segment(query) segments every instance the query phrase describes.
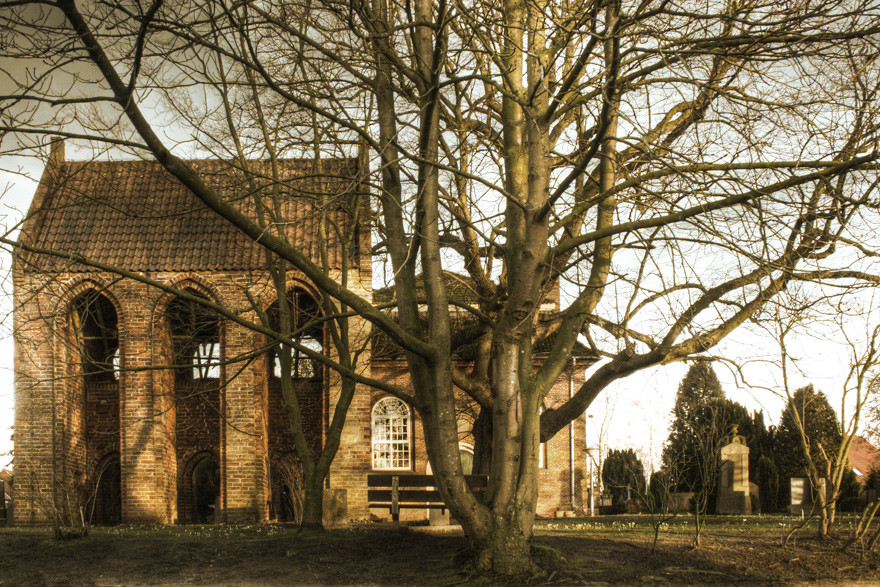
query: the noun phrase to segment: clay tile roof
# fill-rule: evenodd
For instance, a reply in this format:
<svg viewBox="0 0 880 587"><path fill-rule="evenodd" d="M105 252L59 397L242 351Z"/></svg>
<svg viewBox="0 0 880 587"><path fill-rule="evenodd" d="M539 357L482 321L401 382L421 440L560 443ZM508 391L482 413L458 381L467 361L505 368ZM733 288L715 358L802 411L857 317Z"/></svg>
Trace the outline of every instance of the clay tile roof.
<svg viewBox="0 0 880 587"><path fill-rule="evenodd" d="M852 467L858 470L857 476L859 481L864 484L871 469L876 466L880 466L880 451L867 440L862 437L857 435L853 439L848 456Z"/></svg>
<svg viewBox="0 0 880 587"><path fill-rule="evenodd" d="M79 254L88 259L138 271L254 270L266 266L260 247L208 208L158 163L143 161L119 161L111 162L62 162L57 178L46 170L22 230L24 241L36 247ZM327 211L329 266L338 269L342 264L341 238L334 230L346 231L355 208L358 167L356 159L323 159L320 177L314 159L293 159L280 161L279 203L284 220L278 224L292 244L319 263L319 225L322 209ZM241 170L222 160L188 161L219 194L256 220L252 184ZM65 259L22 252L18 257L25 271L91 271L86 265L72 265ZM268 161L249 162L252 177L262 194L273 188ZM359 242L349 243L353 261L359 253ZM360 197L362 211L367 201Z"/></svg>

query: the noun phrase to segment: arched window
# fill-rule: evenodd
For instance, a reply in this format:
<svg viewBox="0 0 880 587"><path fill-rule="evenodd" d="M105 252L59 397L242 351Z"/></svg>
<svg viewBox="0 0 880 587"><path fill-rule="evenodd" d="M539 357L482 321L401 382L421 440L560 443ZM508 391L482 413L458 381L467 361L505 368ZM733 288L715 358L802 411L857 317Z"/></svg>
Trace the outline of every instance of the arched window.
<svg viewBox="0 0 880 587"><path fill-rule="evenodd" d="M323 352L323 330L320 320L320 309L315 299L306 291L299 287L288 292L285 305L289 313L286 326L282 326L280 307L280 301L276 301L268 310L269 326L277 332L291 336L304 347L319 354ZM290 376L294 379L312 379L321 375L320 364L298 349L290 348L291 360ZM279 355L283 348L279 346L271 351L272 378L280 379L282 375L281 363Z"/></svg>
<svg viewBox="0 0 880 587"><path fill-rule="evenodd" d="M187 380L220 379L220 338L219 317L214 310L189 299L177 298L170 303L167 311L170 325L176 370L178 379ZM194 290L187 288L186 292L192 296L207 299Z"/></svg>
<svg viewBox="0 0 880 587"><path fill-rule="evenodd" d="M88 382L112 382L117 380L119 361L118 356L119 344L118 321L116 311L108 298L94 291L89 291L75 298L73 306L76 311L72 313L74 331L79 340L79 347L82 353L83 372Z"/></svg>
<svg viewBox="0 0 880 587"><path fill-rule="evenodd" d="M399 399L392 397L386 397L377 402L374 406L372 412L372 466L374 470L406 470L411 468L411 419L409 406Z"/></svg>
<svg viewBox="0 0 880 587"><path fill-rule="evenodd" d="M473 474L474 458L474 450L472 445L465 443L460 443L459 448L459 454L463 472L465 475L469 475Z"/></svg>
<svg viewBox="0 0 880 587"><path fill-rule="evenodd" d="M79 367L76 372L82 376L70 378L67 397L71 407L70 428L72 432L70 450L78 496L82 501L87 522L98 525L114 525L121 522L122 503L121 492L120 444L119 339L119 317L114 305L109 298L95 290L88 290L78 295L73 301L69 318L76 349L75 359Z"/></svg>

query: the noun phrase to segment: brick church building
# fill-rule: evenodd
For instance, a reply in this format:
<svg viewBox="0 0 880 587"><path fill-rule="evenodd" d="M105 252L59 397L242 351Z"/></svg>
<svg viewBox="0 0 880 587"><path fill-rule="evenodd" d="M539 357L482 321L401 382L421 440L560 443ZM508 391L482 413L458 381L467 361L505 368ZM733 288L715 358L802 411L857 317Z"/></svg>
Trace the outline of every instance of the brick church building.
<svg viewBox="0 0 880 587"><path fill-rule="evenodd" d="M80 502L93 524L259 522L291 520L294 449L272 350L263 336L193 301L201 297L257 322L257 307L270 316L276 304L262 249L214 213L156 163L137 161L101 162L65 161L63 143L56 142L22 229L21 241L33 248L73 253L65 258L19 249L14 258L16 409L14 439L15 525L45 525L65 503ZM369 210L357 159L280 161L279 170L289 191L278 199L287 239L361 296L379 299L387 292L373 290L369 223L362 218ZM363 385L355 392L337 454L326 482L328 497L344 507L335 509L334 524L386 516L389 512L367 506L367 475L373 471L429 471L419 418L403 401ZM584 416L542 447L539 515L583 509L586 502ZM339 394L337 378L321 364L295 352L292 373L308 440L315 451L322 445ZM364 333L367 376L406 386L408 378L403 356L380 337L370 337L367 322L355 318L353 329ZM228 163L208 159L190 163L225 197L247 213L256 213L252 198L238 197L252 186ZM316 291L302 275L289 274L289 299L302 315L317 313ZM548 408L563 401L582 381L587 359L565 372L545 401ZM333 352L320 326L301 333L300 342L317 350ZM466 465L473 449L468 409L462 412L461 449ZM150 284L104 269L120 267L151 280ZM187 293L185 297L163 289L162 285ZM416 509L409 515L424 518L428 513ZM268 173L267 163L255 162L255 167ZM546 308L558 307L558 295Z"/></svg>

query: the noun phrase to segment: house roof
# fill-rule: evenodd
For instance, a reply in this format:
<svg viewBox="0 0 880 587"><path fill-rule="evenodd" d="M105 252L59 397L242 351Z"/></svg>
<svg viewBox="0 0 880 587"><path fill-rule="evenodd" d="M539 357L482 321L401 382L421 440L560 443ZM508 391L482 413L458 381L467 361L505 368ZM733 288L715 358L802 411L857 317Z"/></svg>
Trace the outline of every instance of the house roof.
<svg viewBox="0 0 880 587"><path fill-rule="evenodd" d="M469 361L474 360L476 352L476 340L470 340L471 333L479 329L479 320L462 308L451 309L450 314L453 333L468 341L454 349L453 354L456 359ZM442 277L446 286L448 298L453 305L468 305L478 308L480 300L476 287L469 276L444 270ZM394 361L403 359L405 352L377 328L373 328L372 355L374 360ZM559 308L559 288L557 283L545 296L540 307L541 314L545 317ZM534 342L533 353L538 358L546 357L550 353L558 335L554 332ZM378 304L392 304L396 298L393 286L373 290L373 303ZM572 353L575 358L586 358L592 362L596 360L595 353L577 340ZM421 275L416 275L416 297L422 298L426 297L424 280ZM454 335L453 342L458 337Z"/></svg>
<svg viewBox="0 0 880 587"><path fill-rule="evenodd" d="M478 320L463 312L450 313L454 341L459 337L455 336L461 334L466 341L461 344L453 350L453 357L458 360L469 361L475 360L477 351L477 341L468 338L468 332L472 330L478 330L479 324ZM373 328L372 335L372 360L377 361L394 361L403 360L405 356L403 349L394 342L378 328ZM534 357L538 359L546 358L550 353L557 337L557 333L555 332L534 342L533 351ZM577 340L572 350L572 357L579 359L586 359L590 363L594 362L597 358L594 352Z"/></svg>
<svg viewBox="0 0 880 587"><path fill-rule="evenodd" d="M2 481L4 485L4 491L7 497L11 499L13 496L13 477L12 472L7 469L2 469L0 472L0 481Z"/></svg>
<svg viewBox="0 0 880 587"><path fill-rule="evenodd" d="M467 276L448 271L442 271L442 277L447 289L447 294L451 302L476 306L480 301L473 281ZM396 297L393 285L373 290L373 301L377 304L388 304L394 302ZM421 274L416 277L416 298L426 298L424 281Z"/></svg>
<svg viewBox="0 0 880 587"><path fill-rule="evenodd" d="M858 479L862 484L866 483L867 476L871 469L876 466L880 466L880 449L874 446L862 436L854 436L849 452L849 458L851 467L855 470Z"/></svg>
<svg viewBox="0 0 880 587"><path fill-rule="evenodd" d="M227 221L208 209L195 195L157 163L145 161L79 162L57 161L47 167L22 230L23 242L46 249L79 254L92 260L137 271L253 270L266 267L262 248ZM313 159L291 159L279 161L281 182L272 183L268 161L249 161L250 178L228 161L200 160L187 162L222 196L253 219L257 219L253 180L262 194L276 186L280 187L278 201L284 221L275 227L315 262L320 262L320 242L327 241L330 268L337 269L342 266L341 236L332 229L350 227L356 202L358 166L357 159L323 159L320 175ZM92 271L90 267L61 258L22 252L19 257L25 271ZM326 209L328 218L326 239L321 237L319 220ZM350 251L353 260L359 253L359 241L351 243Z"/></svg>

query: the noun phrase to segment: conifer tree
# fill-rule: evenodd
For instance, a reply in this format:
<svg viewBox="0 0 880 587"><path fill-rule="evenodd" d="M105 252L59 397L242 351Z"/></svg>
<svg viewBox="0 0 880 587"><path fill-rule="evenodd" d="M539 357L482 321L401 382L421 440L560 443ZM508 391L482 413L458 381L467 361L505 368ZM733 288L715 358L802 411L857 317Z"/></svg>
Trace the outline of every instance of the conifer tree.
<svg viewBox="0 0 880 587"><path fill-rule="evenodd" d="M842 438L836 414L823 392L815 390L811 384L795 391L785 406L777 429L774 436L775 461L779 476L780 484L779 498L782 504L788 503L790 496L790 477L807 477L807 464L801 445L801 440L792 410L796 410L804 426L805 437L808 443L811 457L820 473L826 471L829 458L836 453L841 442Z"/></svg>
<svg viewBox="0 0 880 587"><path fill-rule="evenodd" d="M602 471L603 486L612 494L612 508L615 513L623 513L626 508L626 501L629 493L636 497L644 497L646 489L646 478L643 464L632 448L624 450L610 450L603 464ZM627 486L630 490L628 493Z"/></svg>
<svg viewBox="0 0 880 587"><path fill-rule="evenodd" d="M724 399L724 393L709 360L697 360L689 369L679 386L673 411L673 421L670 429L670 433L662 454L663 467L670 476L671 487L678 491L697 491L700 487L698 467L699 452L694 440L707 434L707 418L711 412L710 405Z"/></svg>

